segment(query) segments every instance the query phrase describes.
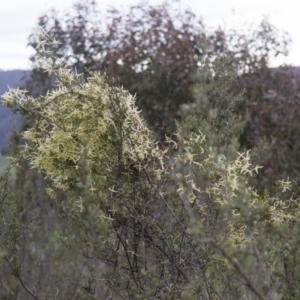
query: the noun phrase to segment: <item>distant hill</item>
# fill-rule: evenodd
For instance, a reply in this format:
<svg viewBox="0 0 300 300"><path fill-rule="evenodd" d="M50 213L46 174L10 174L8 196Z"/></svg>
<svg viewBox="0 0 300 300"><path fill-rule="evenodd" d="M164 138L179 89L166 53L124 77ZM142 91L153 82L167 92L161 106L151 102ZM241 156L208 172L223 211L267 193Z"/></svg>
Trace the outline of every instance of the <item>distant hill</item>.
<svg viewBox="0 0 300 300"><path fill-rule="evenodd" d="M11 132L14 128L19 129L21 124L21 117L17 115L12 114L12 112L0 103L0 150L1 154L5 154L7 150L7 144L9 140ZM0 98L9 88L7 87L14 88L19 87L23 85L24 80L30 73L30 71L17 70L3 71L0 70Z"/></svg>

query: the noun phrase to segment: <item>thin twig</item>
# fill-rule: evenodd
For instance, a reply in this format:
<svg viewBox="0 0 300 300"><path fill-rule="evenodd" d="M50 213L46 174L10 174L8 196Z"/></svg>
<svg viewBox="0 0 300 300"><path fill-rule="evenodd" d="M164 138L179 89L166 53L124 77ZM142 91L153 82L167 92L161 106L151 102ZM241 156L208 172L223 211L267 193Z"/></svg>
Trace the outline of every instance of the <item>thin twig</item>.
<svg viewBox="0 0 300 300"><path fill-rule="evenodd" d="M32 290L27 287L26 283L24 282L20 276L19 272L17 271L16 270L16 269L11 263L7 257L5 255L4 259L8 264L11 267L13 274L19 281L22 286L27 292L28 293L35 299L38 300L40 300L40 297L36 296Z"/></svg>
<svg viewBox="0 0 300 300"><path fill-rule="evenodd" d="M221 252L221 253L230 263L242 277L246 282L249 288L259 299L264 300L265 298L259 293L250 280L247 276L243 271L238 263L233 260L228 253L215 242L212 239L208 238L206 239L202 239L198 242L203 243L209 243L211 244Z"/></svg>

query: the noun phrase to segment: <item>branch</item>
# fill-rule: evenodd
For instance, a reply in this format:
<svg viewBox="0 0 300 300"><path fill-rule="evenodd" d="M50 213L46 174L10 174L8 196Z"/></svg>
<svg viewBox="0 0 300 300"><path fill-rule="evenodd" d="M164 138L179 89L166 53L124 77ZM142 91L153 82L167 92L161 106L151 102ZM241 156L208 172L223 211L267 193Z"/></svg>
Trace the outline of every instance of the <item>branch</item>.
<svg viewBox="0 0 300 300"><path fill-rule="evenodd" d="M242 277L246 282L249 288L259 299L264 300L265 298L259 293L250 280L247 276L243 271L238 263L233 260L226 251L222 248L215 242L212 239L208 238L206 239L202 239L201 238L200 243L209 243L211 244L221 252L221 253L230 263Z"/></svg>
<svg viewBox="0 0 300 300"><path fill-rule="evenodd" d="M33 292L32 290L27 287L26 282L24 282L20 276L19 271L14 267L6 256L5 255L4 259L8 264L12 270L12 274L17 278L22 286L34 299L39 300L40 300L40 297L36 296Z"/></svg>

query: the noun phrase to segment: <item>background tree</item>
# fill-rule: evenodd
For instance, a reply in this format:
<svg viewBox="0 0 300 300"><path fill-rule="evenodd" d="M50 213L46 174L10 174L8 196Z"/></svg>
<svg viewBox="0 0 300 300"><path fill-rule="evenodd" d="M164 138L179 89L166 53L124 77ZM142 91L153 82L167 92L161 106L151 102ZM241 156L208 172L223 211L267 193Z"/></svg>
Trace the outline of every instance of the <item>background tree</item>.
<svg viewBox="0 0 300 300"><path fill-rule="evenodd" d="M137 95L137 103L147 121L153 126L156 122L171 129L174 124L174 118L178 117L177 112L180 104L192 102L193 98L189 90L193 83L190 75L195 73L197 69L197 62L195 58L197 51L197 46L201 43L203 34L202 24L189 9L181 13L170 4L154 6L146 3L131 7L126 13L113 9L107 11L105 15L96 10L94 1L92 1L85 5L75 4L73 13L61 19L57 18L57 13L47 16L42 16L39 21L39 25L44 27L50 35L62 42L55 53L59 57L63 56L71 63L78 72L88 75L88 71L101 71L116 79L119 83L132 93ZM44 84L44 78L40 78L40 73L38 69L33 73L32 84ZM32 35L28 43L35 48L37 42ZM39 55L39 48L35 54ZM31 59L35 61L35 55Z"/></svg>

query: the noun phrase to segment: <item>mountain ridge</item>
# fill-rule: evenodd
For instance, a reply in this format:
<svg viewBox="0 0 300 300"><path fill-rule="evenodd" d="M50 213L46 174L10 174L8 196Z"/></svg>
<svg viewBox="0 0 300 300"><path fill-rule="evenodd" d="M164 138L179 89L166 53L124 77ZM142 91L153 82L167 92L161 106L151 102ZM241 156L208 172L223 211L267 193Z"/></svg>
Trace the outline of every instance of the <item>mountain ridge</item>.
<svg viewBox="0 0 300 300"><path fill-rule="evenodd" d="M13 129L19 130L21 125L21 116L14 114L0 102L0 152L3 156L8 153L8 143ZM0 99L2 99L2 95L10 89L8 88L13 88L22 87L25 79L29 77L31 71L27 70L14 69L16 70L0 70Z"/></svg>

